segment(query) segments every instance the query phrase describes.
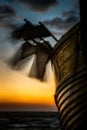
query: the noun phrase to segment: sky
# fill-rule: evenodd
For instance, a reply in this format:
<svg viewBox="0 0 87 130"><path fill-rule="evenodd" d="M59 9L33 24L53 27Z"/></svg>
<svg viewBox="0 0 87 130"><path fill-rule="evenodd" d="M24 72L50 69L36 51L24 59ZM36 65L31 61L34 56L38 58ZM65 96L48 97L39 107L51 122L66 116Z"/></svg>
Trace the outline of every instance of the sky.
<svg viewBox="0 0 87 130"><path fill-rule="evenodd" d="M55 104L54 97L55 92L56 88L55 77L54 72L51 68L51 65L50 60L46 67L45 78L46 76L46 81L42 82L37 79L28 77L26 74L28 72L32 62L33 58L29 61L26 67L21 71L16 71L10 68L6 62L5 61L9 59L16 51L23 42L24 42L23 39L19 40L13 40L11 36L11 32L16 28L24 24L24 18L25 18L31 22L32 24L36 25L41 21L53 34L58 40L73 26L80 20L79 0L0 0L0 110L18 110L33 111L31 110L38 111L57 111L57 108ZM51 44L53 47L56 43L53 39L49 38Z"/></svg>

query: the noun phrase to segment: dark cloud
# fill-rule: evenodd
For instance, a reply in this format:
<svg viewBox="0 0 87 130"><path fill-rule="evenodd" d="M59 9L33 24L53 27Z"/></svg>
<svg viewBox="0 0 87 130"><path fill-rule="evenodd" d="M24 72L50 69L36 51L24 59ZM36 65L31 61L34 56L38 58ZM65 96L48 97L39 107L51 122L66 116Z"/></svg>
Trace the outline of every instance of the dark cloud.
<svg viewBox="0 0 87 130"><path fill-rule="evenodd" d="M72 9L68 11L65 11L62 13L63 17L69 16L76 15L76 10Z"/></svg>
<svg viewBox="0 0 87 130"><path fill-rule="evenodd" d="M51 20L44 21L44 23L50 26L52 26L56 28L62 30L60 29L68 31L67 30L69 29L76 23L80 20L80 17L78 8L74 7L73 8L67 11L63 11L62 13L62 17L61 18L57 17ZM72 0L77 2L75 4L79 1L78 0Z"/></svg>
<svg viewBox="0 0 87 130"><path fill-rule="evenodd" d="M68 18L64 20L65 24L66 25L71 26L77 22L78 21L78 17L74 16L69 16Z"/></svg>
<svg viewBox="0 0 87 130"><path fill-rule="evenodd" d="M57 17L51 20L44 21L44 25L45 24L52 27L52 26L57 29L67 30L71 27L80 20L79 19L77 16L71 15L73 16L70 16L64 19L62 18Z"/></svg>
<svg viewBox="0 0 87 130"><path fill-rule="evenodd" d="M37 11L45 11L49 9L50 7L55 6L58 2L58 0L19 0L20 2L24 2L28 4L32 10Z"/></svg>
<svg viewBox="0 0 87 130"><path fill-rule="evenodd" d="M11 6L8 4L9 5L5 4L4 5L0 5L0 26L7 28L13 28L14 24L13 26L14 21L13 23L14 20L13 20L16 15L16 13L14 9L11 7L13 6Z"/></svg>
<svg viewBox="0 0 87 130"><path fill-rule="evenodd" d="M8 2L12 4L12 3L16 2L17 3L24 3L28 5L26 6L28 6L34 11L40 12L43 11L41 12L46 11L49 9L49 8L54 6L58 4L59 2L59 0L8 0Z"/></svg>
<svg viewBox="0 0 87 130"><path fill-rule="evenodd" d="M7 19L2 19L2 21L0 21L0 26L6 28L4 29L10 28L8 29L12 29L16 28L16 25L14 23L13 24L11 20Z"/></svg>
<svg viewBox="0 0 87 130"><path fill-rule="evenodd" d="M64 30L68 31L67 30L69 29L76 23L80 20L79 9L75 7L73 7L69 10L65 11L62 12L62 17L58 17L54 18L51 20L44 21L45 25L46 23L47 25L52 27L52 26L57 29ZM74 0L72 1L77 1L73 3L77 4L75 3L77 3L78 0Z"/></svg>
<svg viewBox="0 0 87 130"><path fill-rule="evenodd" d="M9 5L3 5L1 6L0 7L0 16L5 17L3 16L7 17L5 16L10 16L15 15L15 10Z"/></svg>

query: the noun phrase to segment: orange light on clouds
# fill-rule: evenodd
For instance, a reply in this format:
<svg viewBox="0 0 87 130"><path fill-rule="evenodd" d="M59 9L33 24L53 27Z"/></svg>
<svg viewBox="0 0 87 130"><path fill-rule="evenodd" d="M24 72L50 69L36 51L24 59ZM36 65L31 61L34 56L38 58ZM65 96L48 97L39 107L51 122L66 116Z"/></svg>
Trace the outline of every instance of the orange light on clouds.
<svg viewBox="0 0 87 130"><path fill-rule="evenodd" d="M53 106L53 110L56 110L55 102L54 101L55 85L54 77L52 75L52 71L51 73L49 65L48 67L48 72L45 74L50 76L49 77L47 81L46 82L42 82L33 78L32 80L32 78L28 78L28 77L18 72L14 71L9 68L8 67L7 65L1 62L0 65L0 104L4 103L9 104L9 103L16 104L14 103L29 104L27 105L32 104L38 105L37 104L44 106L51 106L49 107ZM39 107L38 109L40 109Z"/></svg>

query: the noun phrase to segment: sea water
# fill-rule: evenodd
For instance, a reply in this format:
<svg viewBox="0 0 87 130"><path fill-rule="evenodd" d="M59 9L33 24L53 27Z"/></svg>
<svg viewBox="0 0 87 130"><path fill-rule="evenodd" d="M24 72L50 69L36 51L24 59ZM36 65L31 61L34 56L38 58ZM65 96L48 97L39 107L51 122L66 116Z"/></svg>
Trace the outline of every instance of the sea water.
<svg viewBox="0 0 87 130"><path fill-rule="evenodd" d="M0 112L0 130L61 130L60 127L59 115L58 112Z"/></svg>

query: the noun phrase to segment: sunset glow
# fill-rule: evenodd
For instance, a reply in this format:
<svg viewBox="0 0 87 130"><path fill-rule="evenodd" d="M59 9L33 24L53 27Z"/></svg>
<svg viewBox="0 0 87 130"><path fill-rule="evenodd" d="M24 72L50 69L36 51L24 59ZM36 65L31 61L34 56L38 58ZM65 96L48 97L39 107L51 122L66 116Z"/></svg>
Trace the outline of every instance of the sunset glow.
<svg viewBox="0 0 87 130"><path fill-rule="evenodd" d="M14 71L9 68L8 67L6 64L2 63L0 65L0 70L1 68L0 73L1 71L0 78L0 87L1 85L0 92L0 103L3 104L3 103L8 104L6 103L14 104L16 103L28 105L29 107L29 104L32 104L37 106L37 104L41 106L41 105L44 106L46 105L51 107L52 105L55 111L56 108L54 100L55 86L54 78L51 73L53 72L49 70L48 70L47 74L49 74L49 78L48 81L44 82L42 82L38 80L30 78L29 78L21 73ZM49 81L50 79L50 83ZM49 68L49 65L48 66Z"/></svg>
<svg viewBox="0 0 87 130"><path fill-rule="evenodd" d="M77 0L23 0L0 0L0 110L23 110L46 111L56 111L58 110L54 100L54 96L58 81L55 82L55 78L57 80L54 75L54 71L52 71L53 68L48 60L52 60L52 55L50 50L43 53L43 51L37 47L36 51L32 53L34 55L27 55L29 56L23 59L22 52L22 46L26 41L33 45L35 49L37 45L37 44L44 43L44 41L48 41L45 43L48 44L45 48L49 48L48 45L52 47L50 49L53 49L54 47L61 38L71 27L77 23L80 19L79 1ZM25 26L27 21L32 29L28 30L28 28L26 29L27 33L25 33L27 36L32 34L32 38L27 39L22 36L21 37L17 39L13 35L12 31L13 32L18 28L23 27L24 24ZM44 64L42 63L46 63L46 70L44 78L47 80L43 81L37 80L38 79L28 77L29 73L31 77L35 77L37 74L37 68L40 68L39 74L40 76L42 69L43 71L41 64ZM47 37L38 35L42 32L37 28L34 35L34 31L33 33L31 32L35 30L32 27L40 27L44 34L44 30L42 25L43 25L48 29L46 29L49 35ZM18 69L15 72L15 68L11 69L8 62L6 62L12 59L10 58L13 58L12 62L14 63L14 67L16 61L19 60L17 64L16 65L18 65ZM40 80L42 78L43 74L41 77L37 76ZM24 49L24 54L26 54L26 49ZM12 57L16 54L16 59ZM37 37L33 37L38 33ZM22 34L23 29L20 34L18 33L19 35ZM34 60L37 60L33 63L33 62ZM44 58L42 58L42 54ZM39 63L39 67L38 65L37 63ZM47 60L45 60L46 57ZM37 42L34 41L36 40Z"/></svg>

